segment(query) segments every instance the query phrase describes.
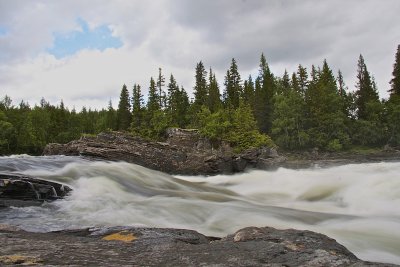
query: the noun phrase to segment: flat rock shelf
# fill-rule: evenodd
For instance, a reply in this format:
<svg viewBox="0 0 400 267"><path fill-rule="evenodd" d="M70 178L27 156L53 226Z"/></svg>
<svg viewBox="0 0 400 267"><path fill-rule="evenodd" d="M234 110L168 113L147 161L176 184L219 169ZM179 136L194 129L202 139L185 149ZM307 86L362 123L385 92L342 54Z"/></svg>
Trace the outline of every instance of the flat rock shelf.
<svg viewBox="0 0 400 267"><path fill-rule="evenodd" d="M41 266L188 266L397 266L389 264L367 262L360 260L343 246L327 236L309 231L290 230L279 230L268 227L248 227L222 238L208 237L192 230L153 228L112 227L91 228L43 233L36 233L26 232L12 226L0 225L0 265L15 265L19 264Z"/></svg>

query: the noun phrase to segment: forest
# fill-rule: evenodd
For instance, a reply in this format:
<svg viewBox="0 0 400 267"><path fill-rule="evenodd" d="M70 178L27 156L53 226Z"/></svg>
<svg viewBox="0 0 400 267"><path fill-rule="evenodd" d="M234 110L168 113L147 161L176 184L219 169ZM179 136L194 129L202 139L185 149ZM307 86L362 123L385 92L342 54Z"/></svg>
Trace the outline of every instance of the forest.
<svg viewBox="0 0 400 267"><path fill-rule="evenodd" d="M238 68L238 63L233 58L224 78L223 86L218 82L212 69L206 70L202 61L195 65L195 83L191 99L184 88L180 86L173 75L166 79L160 67L158 77L150 79L146 101L140 84L133 84L131 92L126 85L122 86L118 108L114 109L110 100L107 108L96 110L84 107L81 111L69 110L62 101L57 105L53 105L42 98L39 104L32 106L23 101L17 105L13 104L12 99L6 95L0 102L0 155L24 153L36 155L41 153L45 145L52 142L65 143L87 134L92 135L104 131L124 131L151 140L163 140L165 131L168 127L197 128L202 135L214 141L229 141L238 152L251 147L268 146L276 146L285 151L298 151L316 148L326 151L340 151L360 147L374 148L389 145L393 147L400 146L400 45L398 45L393 68L389 99L379 99L378 90L373 75L369 72L362 54L358 58L356 91L350 91L345 83L341 71L335 75L325 59L321 66L312 66L309 70L300 64L296 72L289 74L286 70L282 77L274 76L263 53L260 58L258 77L241 78Z"/></svg>

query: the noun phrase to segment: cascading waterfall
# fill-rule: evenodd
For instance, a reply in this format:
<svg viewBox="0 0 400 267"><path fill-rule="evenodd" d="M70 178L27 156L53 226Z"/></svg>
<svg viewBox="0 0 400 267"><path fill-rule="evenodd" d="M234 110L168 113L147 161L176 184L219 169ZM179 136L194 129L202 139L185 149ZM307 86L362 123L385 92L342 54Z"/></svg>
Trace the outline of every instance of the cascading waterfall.
<svg viewBox="0 0 400 267"><path fill-rule="evenodd" d="M193 229L207 235L222 236L247 226L270 226L282 229L287 228L306 229L322 233L334 238L362 259L400 264L400 162L392 162L346 165L328 168L318 168L295 170L281 168L275 171L252 170L241 174L206 177L172 176L136 165L122 162L91 161L77 157L54 156L50 157L13 156L0 158L0 171L21 173L67 184L75 190L66 199L43 205L39 207L9 208L0 209L0 222L17 226L30 231L46 231L106 225L118 225L168 227Z"/></svg>

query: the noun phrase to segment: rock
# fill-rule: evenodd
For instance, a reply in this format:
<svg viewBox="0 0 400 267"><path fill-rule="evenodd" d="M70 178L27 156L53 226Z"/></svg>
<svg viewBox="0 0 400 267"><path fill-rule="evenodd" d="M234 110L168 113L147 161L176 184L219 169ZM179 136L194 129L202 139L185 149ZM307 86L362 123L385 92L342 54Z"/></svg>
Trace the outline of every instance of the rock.
<svg viewBox="0 0 400 267"><path fill-rule="evenodd" d="M72 189L68 186L24 175L0 173L0 207L9 206L24 206L41 205L45 201L53 201L65 197Z"/></svg>
<svg viewBox="0 0 400 267"><path fill-rule="evenodd" d="M39 266L181 266L347 266L394 266L396 265L366 262L359 259L344 247L332 239L324 235L308 231L288 230L279 230L268 227L251 227L245 228L223 238L208 237L192 230L152 228L112 227L92 228L44 233L33 233L22 231L11 231L0 229L0 265L24 263Z"/></svg>
<svg viewBox="0 0 400 267"><path fill-rule="evenodd" d="M151 142L138 137L134 137L126 133L118 132L112 132L102 133L94 137L82 137L82 138L63 145L59 144L49 144L45 147L43 155L78 155L113 161L124 161L140 165L149 168L172 174L197 175L213 175L221 173L231 173L240 172L247 168L262 166L268 167L267 164L258 164L259 161L263 162L265 157L276 162L281 159L275 150L266 148L248 150L241 154L236 155L232 152L232 148L225 142L213 143L199 134L197 130L193 129L182 129L172 128L167 130L167 138L165 142Z"/></svg>

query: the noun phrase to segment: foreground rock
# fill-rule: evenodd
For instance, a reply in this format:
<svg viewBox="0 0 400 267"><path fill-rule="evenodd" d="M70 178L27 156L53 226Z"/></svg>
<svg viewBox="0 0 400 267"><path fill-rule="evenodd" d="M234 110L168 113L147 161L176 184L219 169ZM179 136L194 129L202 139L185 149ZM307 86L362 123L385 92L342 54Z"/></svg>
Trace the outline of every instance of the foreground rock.
<svg viewBox="0 0 400 267"><path fill-rule="evenodd" d="M31 233L19 230L14 227L0 226L0 265L17 265L15 264L54 266L188 266L395 266L389 264L371 263L360 260L344 247L334 240L323 235L308 231L288 230L278 230L267 227L260 228L252 227L242 229L233 234L220 239L205 236L194 231L174 229L140 228L117 227L111 228L97 228L44 233Z"/></svg>
<svg viewBox="0 0 400 267"><path fill-rule="evenodd" d="M172 174L184 174L188 175L228 173L240 172L249 167L258 168L267 168L285 160L284 158L279 156L274 149L268 148L252 149L236 155L228 144L221 142L217 144L213 144L208 140L200 136L196 130L170 129L167 132L167 138L165 142L152 142L120 132L102 133L94 137L85 137L67 144L48 144L44 150L44 155L77 155L115 161L124 161L140 165L149 168Z"/></svg>
<svg viewBox="0 0 400 267"><path fill-rule="evenodd" d="M9 206L15 206L19 207L24 206L41 205L45 201L53 201L62 198L68 194L72 189L67 186L57 183L35 178L23 175L0 173L0 207Z"/></svg>

